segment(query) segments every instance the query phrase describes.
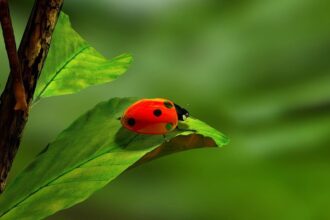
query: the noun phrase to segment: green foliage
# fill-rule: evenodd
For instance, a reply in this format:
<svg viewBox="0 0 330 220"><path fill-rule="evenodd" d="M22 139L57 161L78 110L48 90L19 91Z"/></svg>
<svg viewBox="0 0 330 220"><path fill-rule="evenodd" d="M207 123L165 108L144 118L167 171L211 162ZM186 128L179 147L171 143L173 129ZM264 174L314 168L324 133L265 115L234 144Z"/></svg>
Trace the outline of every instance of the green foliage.
<svg viewBox="0 0 330 220"><path fill-rule="evenodd" d="M109 60L104 57L86 42L76 31L72 29L68 16L61 12L53 37L49 53L36 88L34 99L36 102L41 98L45 97L69 94L76 93L87 87L94 85L106 83L112 81L125 72L132 60L132 56L128 54L124 54Z"/></svg>
<svg viewBox="0 0 330 220"><path fill-rule="evenodd" d="M44 218L58 211L69 207L86 199L95 191L100 189L127 169L162 155L174 152L193 148L223 146L229 141L224 135L199 120L191 118L178 126L195 130L198 132L184 131L177 131L168 135L169 142L164 142L164 138L159 135L139 135L123 128L118 118L128 106L138 99L132 98L116 98L100 104L82 116L66 129L38 155L36 159L10 184L5 192L0 198L0 216L1 220L12 219L39 219Z"/></svg>
<svg viewBox="0 0 330 220"><path fill-rule="evenodd" d="M330 1L320 0L238 1L203 0L199 1L157 1L117 1L78 1L65 1L65 9L74 15L73 26L85 31L83 36L104 46L103 51L131 51L136 62L123 83L108 86L64 98L49 99L32 111L29 127L25 133L11 176L22 170L49 137L53 138L76 114L103 99L106 94L146 96L144 97L164 96L180 102L196 116L229 133L232 140L230 148L193 151L165 158L126 174L84 203L54 216L52 220L99 219L155 219L160 216L164 219L208 219L301 220L330 219L329 203L330 193L329 159L330 149L330 63L328 57L330 49ZM16 35L21 37L32 1L16 1L12 5ZM8 69L6 59L0 59L0 78L7 78ZM0 53L6 55L4 48ZM0 49L4 45L0 40Z"/></svg>
<svg viewBox="0 0 330 220"><path fill-rule="evenodd" d="M82 116L66 129L36 157L34 161L13 180L8 185L6 191L0 196L0 220L13 219L42 219L58 211L72 206L87 199L93 193L104 186L126 170L158 157L175 152L196 148L222 146L228 143L228 139L218 131L197 119L191 118L179 124L181 130L176 130L167 135L166 140L160 135L140 135L123 128L118 119L129 105L136 101L136 98L116 98L100 104ZM46 62L36 88L34 99L35 102L45 97L76 93L90 86L110 82L125 72L132 61L131 55L125 54L109 60L105 58L92 47L76 32L72 28L68 16L62 13L59 18Z"/></svg>

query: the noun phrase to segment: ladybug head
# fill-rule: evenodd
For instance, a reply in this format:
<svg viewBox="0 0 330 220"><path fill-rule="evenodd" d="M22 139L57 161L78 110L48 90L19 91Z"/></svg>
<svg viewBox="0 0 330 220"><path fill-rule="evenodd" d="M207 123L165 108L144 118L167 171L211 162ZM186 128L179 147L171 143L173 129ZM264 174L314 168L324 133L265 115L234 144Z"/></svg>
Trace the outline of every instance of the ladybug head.
<svg viewBox="0 0 330 220"><path fill-rule="evenodd" d="M180 121L184 121L186 118L190 116L188 111L185 109L176 104L174 104L175 106L178 118Z"/></svg>

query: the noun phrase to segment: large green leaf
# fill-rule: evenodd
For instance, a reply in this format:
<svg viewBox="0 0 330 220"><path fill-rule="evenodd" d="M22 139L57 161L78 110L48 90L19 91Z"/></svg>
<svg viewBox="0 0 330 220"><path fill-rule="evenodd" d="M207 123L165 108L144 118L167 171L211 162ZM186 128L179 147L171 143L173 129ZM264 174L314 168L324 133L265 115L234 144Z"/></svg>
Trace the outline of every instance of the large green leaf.
<svg viewBox="0 0 330 220"><path fill-rule="evenodd" d="M223 134L199 120L192 118L181 124L180 127L196 130L196 132L188 131L175 131L168 135L169 142L159 135L139 135L123 128L118 118L128 106L134 102L136 98L116 98L100 104L90 111L83 115L59 135L55 141L49 144L25 170L9 185L4 194L0 196L0 220L11 219L41 219L58 211L72 206L86 199L95 191L101 188L127 169L152 159L161 155L193 148L223 146L229 141Z"/></svg>
<svg viewBox="0 0 330 220"><path fill-rule="evenodd" d="M109 60L104 57L86 42L76 31L72 29L70 22L69 17L63 13L61 13L53 35L51 46L48 55L35 91L34 100L37 101L41 98L46 97L53 96L76 93L90 86L109 82L115 79L126 71L129 65L132 61L132 57L128 54L124 54Z"/></svg>

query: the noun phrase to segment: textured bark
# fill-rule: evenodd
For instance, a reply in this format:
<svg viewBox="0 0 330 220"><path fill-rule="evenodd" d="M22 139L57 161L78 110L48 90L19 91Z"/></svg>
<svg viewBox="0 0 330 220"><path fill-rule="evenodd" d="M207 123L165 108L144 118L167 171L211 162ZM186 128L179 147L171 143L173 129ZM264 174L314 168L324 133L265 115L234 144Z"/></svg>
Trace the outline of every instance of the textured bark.
<svg viewBox="0 0 330 220"><path fill-rule="evenodd" d="M64 0L36 0L35 4L33 8L26 28L18 51L18 54L20 62L27 103L30 105L32 100L37 81L47 55L51 40L53 31L59 15ZM27 121L28 115L21 111L14 111L15 101L15 97L12 91L13 91L14 81L10 73L4 92L1 95L0 102L0 191L2 192L5 186L8 174L19 146L23 130Z"/></svg>

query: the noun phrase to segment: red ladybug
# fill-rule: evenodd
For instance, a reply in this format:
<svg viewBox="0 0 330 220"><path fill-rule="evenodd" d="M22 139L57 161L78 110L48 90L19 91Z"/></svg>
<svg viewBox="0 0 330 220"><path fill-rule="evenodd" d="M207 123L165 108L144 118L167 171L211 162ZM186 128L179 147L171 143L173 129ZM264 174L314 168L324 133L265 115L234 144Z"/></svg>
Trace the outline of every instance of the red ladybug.
<svg viewBox="0 0 330 220"><path fill-rule="evenodd" d="M123 115L120 119L123 126L128 129L134 132L142 134L154 134L163 135L169 132L174 130L177 126L179 120L183 121L185 118L189 117L189 112L169 100L160 98L153 99L142 99L134 103L127 108Z"/></svg>

